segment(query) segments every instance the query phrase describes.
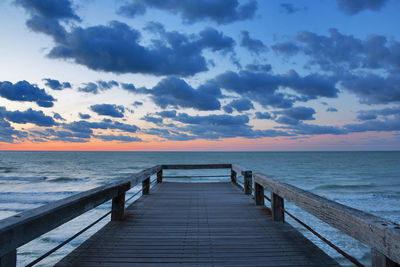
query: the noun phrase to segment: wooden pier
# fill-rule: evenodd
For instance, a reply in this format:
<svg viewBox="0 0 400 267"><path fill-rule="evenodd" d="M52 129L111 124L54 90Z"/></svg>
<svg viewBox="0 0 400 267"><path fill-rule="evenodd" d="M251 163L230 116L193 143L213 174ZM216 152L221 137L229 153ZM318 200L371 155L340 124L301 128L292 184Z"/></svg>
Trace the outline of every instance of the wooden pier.
<svg viewBox="0 0 400 267"><path fill-rule="evenodd" d="M372 266L399 266L400 258L400 226L394 223L339 204L290 185L278 182L262 174L255 174L238 166L229 164L204 164L202 165L158 165L133 175L122 181L90 190L11 217L0 221L0 266L16 266L16 249L26 243L112 198L111 221L59 262L55 266L234 266L339 266L337 263L285 221L284 198L336 228L370 246L372 253ZM230 169L230 182L168 182L163 176L163 169ZM130 206L125 207L125 193L137 184L141 184L143 195ZM156 184L151 188L150 180L152 175L156 175ZM265 207L264 199L272 200L270 208ZM264 194L264 190L270 191L270 198ZM239 182L239 176L242 176L243 183ZM356 265L363 266L354 259Z"/></svg>

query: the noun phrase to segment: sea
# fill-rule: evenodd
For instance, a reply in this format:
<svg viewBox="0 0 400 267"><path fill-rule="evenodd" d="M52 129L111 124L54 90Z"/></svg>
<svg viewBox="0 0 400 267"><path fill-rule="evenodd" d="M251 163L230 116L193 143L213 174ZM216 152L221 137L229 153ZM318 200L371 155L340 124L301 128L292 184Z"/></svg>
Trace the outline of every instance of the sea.
<svg viewBox="0 0 400 267"><path fill-rule="evenodd" d="M274 179L285 182L340 203L400 224L400 152L27 152L1 151L0 156L0 220L5 218L96 187L119 180L149 167L159 164L233 163L248 169L266 174ZM23 246L18 249L18 266L24 266L65 240L110 210L110 202L107 202ZM370 265L370 248L349 237L288 202L285 202L285 208L343 250L366 265ZM52 266L110 220L108 216L92 228L36 265L37 266ZM342 266L352 266L352 264L296 222L287 217L287 222L293 225L304 235L338 261ZM194 178L174 179L178 181L193 182L229 181L229 178L211 176L229 174L229 170L195 170L182 172L186 175L208 175L212 178ZM128 193L127 198L139 191L140 187L135 187ZM164 175L178 175L177 171L165 171ZM133 202L140 194L129 201Z"/></svg>

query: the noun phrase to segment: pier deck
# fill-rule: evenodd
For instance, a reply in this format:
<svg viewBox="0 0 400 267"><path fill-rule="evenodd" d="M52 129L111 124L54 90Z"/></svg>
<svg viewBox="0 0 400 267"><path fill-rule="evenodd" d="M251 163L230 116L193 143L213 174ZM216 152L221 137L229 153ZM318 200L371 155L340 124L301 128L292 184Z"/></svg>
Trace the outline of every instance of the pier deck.
<svg viewBox="0 0 400 267"><path fill-rule="evenodd" d="M339 266L336 262L303 236L289 224L273 221L270 215L263 206L256 206L251 196L245 194L233 183L180 183L164 182L156 185L149 194L143 196L125 210L125 218L121 221L111 221L98 232L59 262L56 266L243 266Z"/></svg>

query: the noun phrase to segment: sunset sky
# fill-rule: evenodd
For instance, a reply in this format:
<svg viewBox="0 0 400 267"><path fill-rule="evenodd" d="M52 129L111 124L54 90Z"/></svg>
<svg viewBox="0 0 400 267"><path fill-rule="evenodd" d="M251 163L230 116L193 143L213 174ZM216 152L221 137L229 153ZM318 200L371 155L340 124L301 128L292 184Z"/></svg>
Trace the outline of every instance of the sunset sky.
<svg viewBox="0 0 400 267"><path fill-rule="evenodd" d="M0 4L0 150L201 150L400 150L400 38L399 23L400 1L394 0L212 0L89 0L3 0Z"/></svg>

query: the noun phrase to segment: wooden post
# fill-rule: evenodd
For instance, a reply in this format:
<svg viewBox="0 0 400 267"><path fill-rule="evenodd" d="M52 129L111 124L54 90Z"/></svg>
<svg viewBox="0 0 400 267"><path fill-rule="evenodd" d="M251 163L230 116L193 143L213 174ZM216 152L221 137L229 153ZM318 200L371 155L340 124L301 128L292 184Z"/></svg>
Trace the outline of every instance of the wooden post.
<svg viewBox="0 0 400 267"><path fill-rule="evenodd" d="M0 257L0 267L15 267L16 265L17 260L17 256L16 249L15 249Z"/></svg>
<svg viewBox="0 0 400 267"><path fill-rule="evenodd" d="M284 213L281 209L281 208L284 209L284 199L282 198L278 195L274 193L271 193L271 201L272 219L275 221L280 221L284 222Z"/></svg>
<svg viewBox="0 0 400 267"><path fill-rule="evenodd" d="M231 182L236 184L237 182L236 176L236 172L235 171L231 169Z"/></svg>
<svg viewBox="0 0 400 267"><path fill-rule="evenodd" d="M246 195L251 195L252 193L252 171L245 171L243 172L244 180L244 191Z"/></svg>
<svg viewBox="0 0 400 267"><path fill-rule="evenodd" d="M116 197L112 199L112 205L111 220L114 221L121 221L124 217L125 198L125 192L126 191L122 192Z"/></svg>
<svg viewBox="0 0 400 267"><path fill-rule="evenodd" d="M162 168L161 170L157 172L157 183L162 183L162 179L163 173Z"/></svg>
<svg viewBox="0 0 400 267"><path fill-rule="evenodd" d="M144 195L148 195L150 190L150 177L149 177L143 181L142 184L142 194Z"/></svg>
<svg viewBox="0 0 400 267"><path fill-rule="evenodd" d="M255 183L255 204L258 205L264 205L264 187L257 183Z"/></svg>
<svg viewBox="0 0 400 267"><path fill-rule="evenodd" d="M371 266L374 267L399 267L400 265L388 258L384 255L374 248L372 248L371 251Z"/></svg>

